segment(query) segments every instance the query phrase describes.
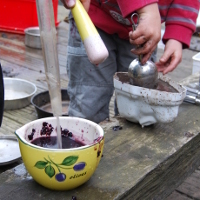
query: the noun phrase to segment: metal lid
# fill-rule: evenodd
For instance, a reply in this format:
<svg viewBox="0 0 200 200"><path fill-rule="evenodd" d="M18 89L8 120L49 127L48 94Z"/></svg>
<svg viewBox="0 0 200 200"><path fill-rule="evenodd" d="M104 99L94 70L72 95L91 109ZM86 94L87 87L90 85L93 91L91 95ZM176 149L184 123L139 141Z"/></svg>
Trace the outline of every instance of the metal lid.
<svg viewBox="0 0 200 200"><path fill-rule="evenodd" d="M21 158L21 152L20 154L19 144L17 139L16 136L0 136L0 166L10 164L17 161L17 160Z"/></svg>

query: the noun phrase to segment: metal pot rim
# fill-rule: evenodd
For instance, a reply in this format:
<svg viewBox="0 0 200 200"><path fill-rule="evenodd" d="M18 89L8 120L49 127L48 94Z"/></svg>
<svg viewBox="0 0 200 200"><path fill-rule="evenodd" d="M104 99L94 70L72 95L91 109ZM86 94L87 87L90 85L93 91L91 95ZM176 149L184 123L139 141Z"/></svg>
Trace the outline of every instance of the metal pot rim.
<svg viewBox="0 0 200 200"><path fill-rule="evenodd" d="M27 28L24 30L25 34L32 36L40 37L40 33L32 33L29 31L38 30L39 31L40 30L39 27L30 27L28 28Z"/></svg>

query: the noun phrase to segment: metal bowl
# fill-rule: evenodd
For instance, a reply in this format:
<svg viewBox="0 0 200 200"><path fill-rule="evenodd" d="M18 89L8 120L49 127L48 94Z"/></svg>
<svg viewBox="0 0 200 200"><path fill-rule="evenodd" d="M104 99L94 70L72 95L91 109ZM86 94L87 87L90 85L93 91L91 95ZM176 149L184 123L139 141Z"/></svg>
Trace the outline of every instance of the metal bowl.
<svg viewBox="0 0 200 200"><path fill-rule="evenodd" d="M45 91L34 95L31 99L31 102L33 106L34 106L38 116L38 118L50 117L53 116L52 110L50 102L50 98L49 91ZM65 89L61 89L62 107L62 116L68 116L68 108L70 100L68 94L67 90Z"/></svg>
<svg viewBox="0 0 200 200"><path fill-rule="evenodd" d="M42 47L40 37L40 31L39 27L32 27L25 29L25 45L29 47L34 48L41 49Z"/></svg>
<svg viewBox="0 0 200 200"><path fill-rule="evenodd" d="M0 166L2 166L10 164L16 162L20 159L21 159L21 155L19 147L19 144L16 136L12 135L2 135L4 136L0 136Z"/></svg>
<svg viewBox="0 0 200 200"><path fill-rule="evenodd" d="M12 78L4 78L4 87L5 91L4 104L4 110L10 110L19 109L24 107L30 104L31 97L34 95L37 90L37 87L32 83L28 81L22 79Z"/></svg>

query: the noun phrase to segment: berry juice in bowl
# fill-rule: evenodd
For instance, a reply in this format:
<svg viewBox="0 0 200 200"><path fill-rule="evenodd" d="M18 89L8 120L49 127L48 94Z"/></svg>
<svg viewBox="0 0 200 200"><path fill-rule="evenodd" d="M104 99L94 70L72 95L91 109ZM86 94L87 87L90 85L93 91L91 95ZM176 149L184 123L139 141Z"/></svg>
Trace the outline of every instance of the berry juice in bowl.
<svg viewBox="0 0 200 200"><path fill-rule="evenodd" d="M69 190L77 187L89 180L96 169L101 159L104 145L104 131L99 125L91 121L85 119L73 117L59 117L60 123L60 128L63 142L62 149L57 148L57 122L56 117L47 117L49 118L44 118L33 121L19 128L15 133L18 138L22 159L27 170L34 180L45 187L55 190Z"/></svg>

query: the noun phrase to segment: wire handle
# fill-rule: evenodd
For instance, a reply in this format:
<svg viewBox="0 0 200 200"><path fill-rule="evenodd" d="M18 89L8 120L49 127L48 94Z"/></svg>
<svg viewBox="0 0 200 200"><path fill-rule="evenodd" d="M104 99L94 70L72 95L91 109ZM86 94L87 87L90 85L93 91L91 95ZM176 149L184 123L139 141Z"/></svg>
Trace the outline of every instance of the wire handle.
<svg viewBox="0 0 200 200"><path fill-rule="evenodd" d="M139 17L138 13L133 13L131 16L132 25L133 31L135 31L139 23ZM139 61L140 63L142 59L142 55L139 55L138 57ZM136 24L133 19L134 17L135 15L137 18ZM137 46L140 47L140 45Z"/></svg>
<svg viewBox="0 0 200 200"><path fill-rule="evenodd" d="M139 23L139 15L137 13L133 13L131 17L132 25L133 31L135 31ZM135 23L133 19L134 16L138 17L137 18L137 22Z"/></svg>

